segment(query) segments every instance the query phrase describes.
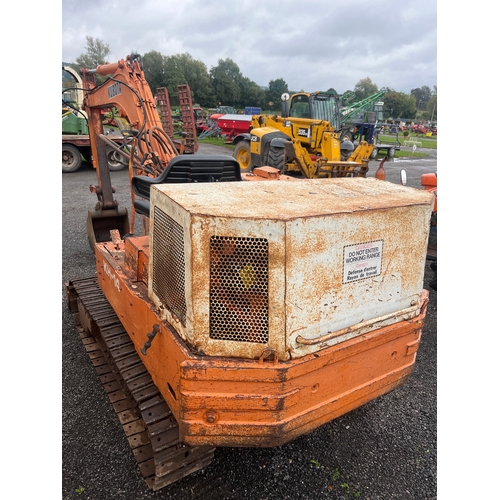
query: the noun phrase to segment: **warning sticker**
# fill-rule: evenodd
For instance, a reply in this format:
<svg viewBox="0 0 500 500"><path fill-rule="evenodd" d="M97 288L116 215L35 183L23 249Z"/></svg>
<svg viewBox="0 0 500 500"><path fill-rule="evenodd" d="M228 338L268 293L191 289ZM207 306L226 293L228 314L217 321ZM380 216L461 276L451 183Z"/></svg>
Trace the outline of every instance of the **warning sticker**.
<svg viewBox="0 0 500 500"><path fill-rule="evenodd" d="M380 240L352 245L344 247L343 264L343 283L353 282L358 280L376 276L381 274L383 246L383 240Z"/></svg>

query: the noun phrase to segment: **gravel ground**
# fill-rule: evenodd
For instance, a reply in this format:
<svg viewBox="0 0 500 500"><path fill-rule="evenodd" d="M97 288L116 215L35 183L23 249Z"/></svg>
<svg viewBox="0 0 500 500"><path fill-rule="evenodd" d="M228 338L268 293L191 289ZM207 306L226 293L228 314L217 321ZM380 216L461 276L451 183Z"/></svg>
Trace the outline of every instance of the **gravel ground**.
<svg viewBox="0 0 500 500"><path fill-rule="evenodd" d="M87 210L92 209L96 201L88 186L97 182L92 167L85 166L76 173L63 174L62 185L62 498L66 500L153 499L187 500L191 499L218 500L224 499L273 500L357 499L368 500L383 499L428 500L437 498L437 294L430 288L430 301L414 372L405 385L284 446L270 449L217 448L213 462L209 466L157 492L149 491L141 476L125 436L83 347L65 301L64 283L70 279L91 276L95 271L94 258L86 239L85 226ZM402 166L409 172L409 186L419 187L420 171L436 171L435 157L434 162L404 161L387 162L385 166L389 181L398 183L399 171ZM113 172L116 199L129 208L128 172ZM218 154L221 148L201 145L199 153ZM433 275L427 262L424 284L425 288ZM372 168L369 175L374 175L376 168ZM136 233L140 231L140 224L136 225Z"/></svg>

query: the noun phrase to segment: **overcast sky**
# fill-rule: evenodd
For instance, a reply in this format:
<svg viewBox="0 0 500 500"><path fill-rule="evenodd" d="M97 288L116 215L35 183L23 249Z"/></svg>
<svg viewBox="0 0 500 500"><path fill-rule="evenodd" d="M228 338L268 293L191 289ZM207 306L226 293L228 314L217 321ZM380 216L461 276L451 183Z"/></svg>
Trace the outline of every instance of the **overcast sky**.
<svg viewBox="0 0 500 500"><path fill-rule="evenodd" d="M333 87L339 94L352 89L362 79L369 77L378 88L387 87L406 93L417 87L437 85L437 0L420 0L413 2L402 0L270 0L259 2L252 0L143 0L139 2L128 0L62 0L62 62L72 63L85 51L87 35L97 38L108 44L111 52L107 62L116 62L134 51L142 55L154 50L165 56L186 53L205 64L208 71L222 59L229 58L237 64L243 76L265 87L269 82L283 77L290 90L326 90Z"/></svg>

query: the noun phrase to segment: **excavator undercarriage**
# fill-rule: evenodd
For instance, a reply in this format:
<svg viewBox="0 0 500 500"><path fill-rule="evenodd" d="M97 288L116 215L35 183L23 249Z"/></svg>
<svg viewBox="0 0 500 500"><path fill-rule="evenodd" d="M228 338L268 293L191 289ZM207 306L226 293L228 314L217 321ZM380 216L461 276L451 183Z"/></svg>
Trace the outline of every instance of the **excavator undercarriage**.
<svg viewBox="0 0 500 500"><path fill-rule="evenodd" d="M140 470L148 486L153 490L158 490L208 465L213 459L215 448L208 446L188 446L179 442L178 423L136 351L133 343L99 286L96 277L71 281L67 286L67 301L83 344L119 420Z"/></svg>

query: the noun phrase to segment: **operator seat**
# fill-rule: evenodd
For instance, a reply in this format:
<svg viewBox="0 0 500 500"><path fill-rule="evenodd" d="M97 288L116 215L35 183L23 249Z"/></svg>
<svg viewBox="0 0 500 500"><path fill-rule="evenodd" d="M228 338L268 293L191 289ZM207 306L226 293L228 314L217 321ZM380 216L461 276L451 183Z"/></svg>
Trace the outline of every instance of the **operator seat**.
<svg viewBox="0 0 500 500"><path fill-rule="evenodd" d="M242 181L240 167L238 162L234 157L223 155L197 155L188 154L177 156L171 159L167 166L159 176L154 178L146 176L136 176L132 178L132 187L135 195L141 198L134 200L134 207L137 213L150 217L150 190L152 185L167 183L214 182L223 182Z"/></svg>

